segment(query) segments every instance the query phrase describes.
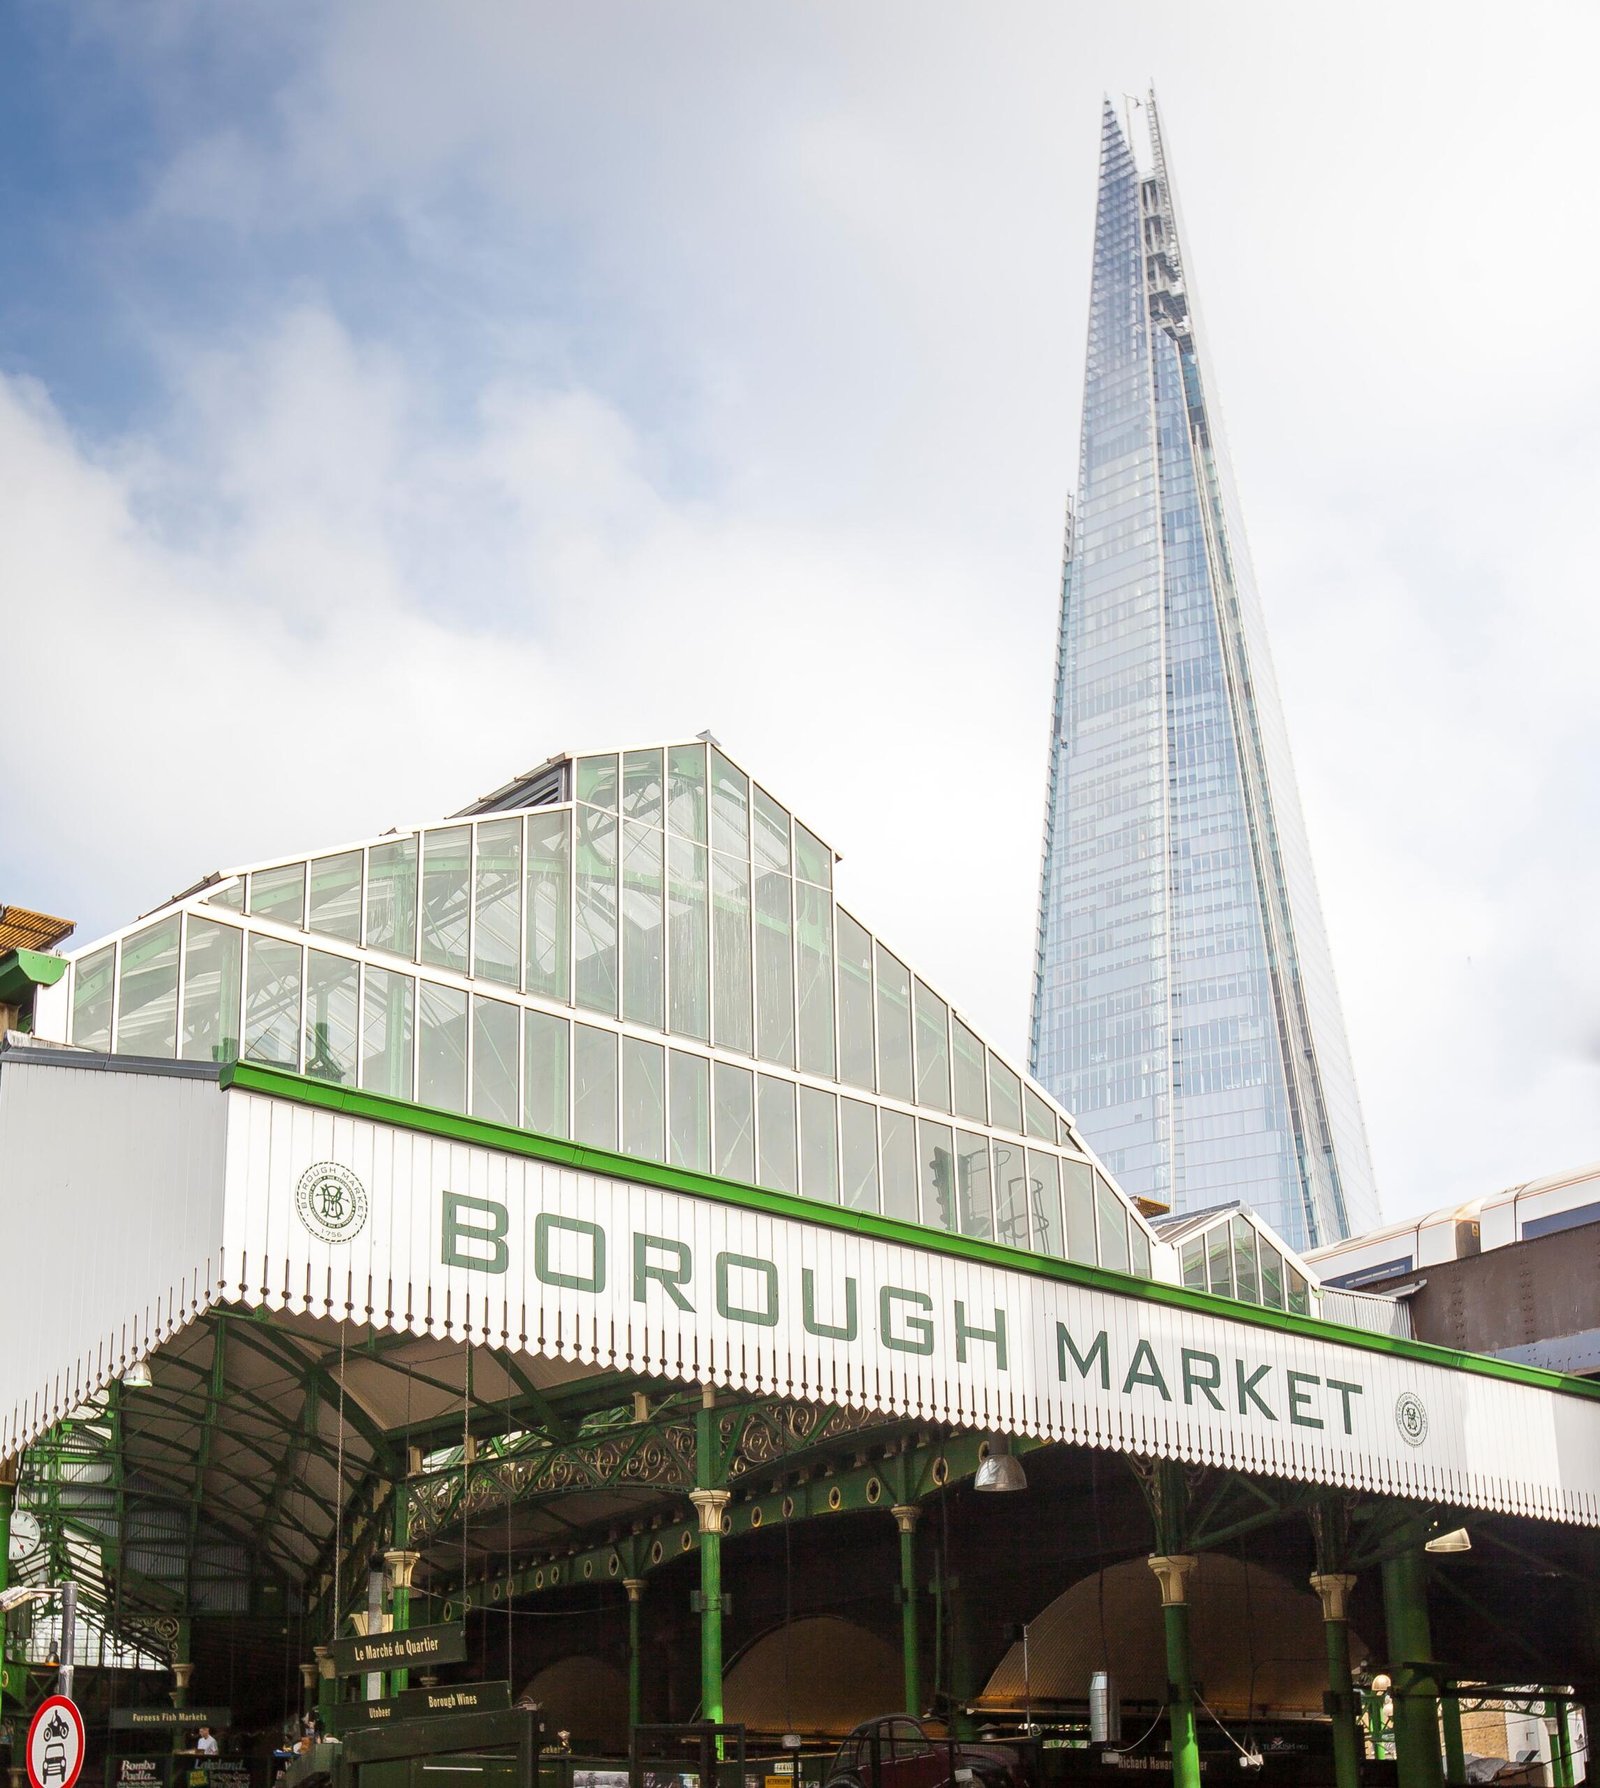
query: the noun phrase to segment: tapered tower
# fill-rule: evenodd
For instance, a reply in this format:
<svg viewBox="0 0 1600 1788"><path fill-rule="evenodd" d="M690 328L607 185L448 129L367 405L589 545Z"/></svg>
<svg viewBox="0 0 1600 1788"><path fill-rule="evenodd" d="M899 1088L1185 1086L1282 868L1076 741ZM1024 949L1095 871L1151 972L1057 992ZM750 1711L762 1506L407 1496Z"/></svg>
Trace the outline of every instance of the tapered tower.
<svg viewBox="0 0 1600 1788"><path fill-rule="evenodd" d="M1321 1244L1378 1221L1377 1195L1267 641L1218 417L1154 95L1145 104L1151 151L1144 169L1109 103L1103 117L1079 479L1066 533L1031 1036L1033 1073L1068 1109L1126 1189L1187 1210L1243 1198L1300 1247Z"/></svg>

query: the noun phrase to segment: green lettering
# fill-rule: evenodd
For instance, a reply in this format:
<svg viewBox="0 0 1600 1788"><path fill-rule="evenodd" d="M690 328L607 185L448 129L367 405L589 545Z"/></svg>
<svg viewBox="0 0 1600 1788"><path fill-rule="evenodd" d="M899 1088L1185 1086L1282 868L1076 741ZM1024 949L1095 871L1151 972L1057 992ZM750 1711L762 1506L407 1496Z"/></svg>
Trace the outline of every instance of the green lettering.
<svg viewBox="0 0 1600 1788"><path fill-rule="evenodd" d="M1141 1339L1136 1346L1122 1389L1124 1395L1128 1395L1136 1384L1146 1385L1157 1390L1164 1401L1171 1401L1170 1393L1149 1342Z"/></svg>
<svg viewBox="0 0 1600 1788"><path fill-rule="evenodd" d="M1109 1389L1109 1368L1108 1339L1106 1331L1100 1331L1086 1353L1081 1353L1065 1325L1057 1322L1058 1376L1064 1381L1067 1377L1067 1361L1069 1353L1081 1376L1087 1379L1091 1365L1098 1355L1100 1369L1100 1380L1103 1388Z"/></svg>
<svg viewBox="0 0 1600 1788"><path fill-rule="evenodd" d="M1253 1402L1266 1418L1273 1421L1278 1419L1256 1390L1256 1386L1271 1370L1270 1364L1260 1366L1247 1377L1244 1360L1235 1360L1239 1410L1240 1414L1249 1414L1249 1403Z"/></svg>
<svg viewBox="0 0 1600 1788"><path fill-rule="evenodd" d="M1289 1403L1289 1419L1291 1424L1320 1429L1325 1426L1322 1420L1304 1413L1311 1405L1311 1398L1300 1386L1320 1384L1321 1380L1317 1375L1291 1370L1286 1372Z"/></svg>
<svg viewBox="0 0 1600 1788"><path fill-rule="evenodd" d="M541 1282L555 1287L598 1293L606 1288L606 1239L604 1231L595 1223L547 1212L538 1215L535 1222L534 1253L535 1275ZM553 1269L550 1260L550 1238L552 1230L588 1237L590 1246L590 1269L588 1275L562 1273Z"/></svg>
<svg viewBox="0 0 1600 1788"><path fill-rule="evenodd" d="M777 1267L772 1263L755 1257L725 1252L717 1254L715 1269L717 1312L726 1319L770 1327L777 1325L779 1296ZM764 1308L758 1309L733 1304L729 1288L730 1274L735 1269L759 1274L765 1282Z"/></svg>
<svg viewBox="0 0 1600 1788"><path fill-rule="evenodd" d="M972 1339L992 1342L995 1348L997 1368L1002 1371L1007 1370L1007 1341L1005 1312L997 1307L994 1314L994 1329L987 1330L967 1324L965 1305L960 1299L955 1301L955 1326L957 1359L961 1364L967 1361L967 1340Z"/></svg>
<svg viewBox="0 0 1600 1788"><path fill-rule="evenodd" d="M1330 1378L1325 1381L1328 1388L1339 1393L1341 1397L1343 1420L1343 1432L1349 1436L1353 1431L1350 1397L1363 1394L1363 1386Z"/></svg>
<svg viewBox="0 0 1600 1788"><path fill-rule="evenodd" d="M508 1269L509 1252L504 1239L509 1226L509 1211L501 1203L445 1190L442 1194L442 1264L503 1275ZM472 1221L474 1217L488 1218L487 1222Z"/></svg>
<svg viewBox="0 0 1600 1788"><path fill-rule="evenodd" d="M857 1340L858 1325L857 1282L853 1277L845 1277L845 1321L840 1327L817 1322L815 1307L815 1275L812 1269L806 1267L802 1272L802 1309L803 1325L807 1333L820 1337L849 1342Z"/></svg>
<svg viewBox="0 0 1600 1788"><path fill-rule="evenodd" d="M885 1346L891 1350L921 1355L931 1354L934 1350L934 1327L926 1316L906 1316L905 1327L920 1339L897 1335L894 1331L894 1305L901 1304L928 1312L932 1310L932 1300L924 1293L884 1285L880 1292L879 1309L880 1334Z"/></svg>
<svg viewBox="0 0 1600 1788"><path fill-rule="evenodd" d="M1184 1348L1181 1354L1183 1374L1184 1401L1187 1406L1193 1402L1192 1392L1199 1389L1215 1409L1222 1410L1224 1406L1218 1392L1221 1381L1220 1358L1204 1351ZM1206 1361L1210 1369L1208 1376L1201 1376L1195 1369L1197 1362Z"/></svg>
<svg viewBox="0 0 1600 1788"><path fill-rule="evenodd" d="M675 1305L681 1310L693 1313L693 1308L681 1288L691 1278L692 1258L687 1244L641 1232L634 1235L633 1299L639 1302L647 1302L646 1283L653 1280L662 1285ZM672 1255L676 1260L676 1267L670 1267L663 1262L650 1260L649 1255L653 1250Z"/></svg>

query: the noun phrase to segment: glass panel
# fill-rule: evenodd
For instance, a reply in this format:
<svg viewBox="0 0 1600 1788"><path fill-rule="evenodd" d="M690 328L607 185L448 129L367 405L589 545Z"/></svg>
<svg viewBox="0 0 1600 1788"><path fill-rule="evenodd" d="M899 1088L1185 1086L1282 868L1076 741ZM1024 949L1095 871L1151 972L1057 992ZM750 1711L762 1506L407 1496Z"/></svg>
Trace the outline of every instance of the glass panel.
<svg viewBox="0 0 1600 1788"><path fill-rule="evenodd" d="M623 813L625 818L660 829L663 822L662 754L660 750L626 752L623 759Z"/></svg>
<svg viewBox="0 0 1600 1788"><path fill-rule="evenodd" d="M632 821L623 821L623 1017L658 1030L665 1029L665 921L663 871L664 833Z"/></svg>
<svg viewBox="0 0 1600 1788"><path fill-rule="evenodd" d="M1038 1197L1038 1188L1031 1180L1031 1165L1051 1157L1036 1155L1026 1156L1020 1145L995 1138L991 1150L994 1166L995 1240L1024 1250L1033 1245L1030 1232L1035 1215L1034 1207Z"/></svg>
<svg viewBox="0 0 1600 1788"><path fill-rule="evenodd" d="M709 1041L709 957L706 848L688 840L670 835L666 841L669 877L670 1031Z"/></svg>
<svg viewBox="0 0 1600 1788"><path fill-rule="evenodd" d="M714 746L710 756L711 842L714 849L748 861L749 854L748 779L727 760Z"/></svg>
<svg viewBox="0 0 1600 1788"><path fill-rule="evenodd" d="M838 984L839 992L839 1077L848 1084L870 1091L875 1089L872 960L872 941L865 929L841 909L837 915Z"/></svg>
<svg viewBox="0 0 1600 1788"><path fill-rule="evenodd" d="M618 1040L615 1033L579 1023L575 1028L573 1077L574 1085L574 1135L578 1142L615 1150L618 1140Z"/></svg>
<svg viewBox="0 0 1600 1788"><path fill-rule="evenodd" d="M752 839L753 860L757 868L777 869L788 875L792 872L790 844L790 817L787 811L763 790L757 787L753 789L753 816Z"/></svg>
<svg viewBox="0 0 1600 1788"><path fill-rule="evenodd" d="M716 1172L723 1177L749 1184L755 1181L755 1138L753 1073L721 1061L714 1064L714 1137Z"/></svg>
<svg viewBox="0 0 1600 1788"><path fill-rule="evenodd" d="M218 884L214 889L203 896L206 903L223 909L243 913L245 887L242 880L232 879Z"/></svg>
<svg viewBox="0 0 1600 1788"><path fill-rule="evenodd" d="M1261 1287L1261 1302L1268 1307L1282 1310L1285 1306L1284 1295L1284 1260L1278 1249L1266 1241L1264 1237L1258 1237Z"/></svg>
<svg viewBox="0 0 1600 1788"><path fill-rule="evenodd" d="M615 754L578 758L576 765L575 787L577 801L615 813L618 803L618 760Z"/></svg>
<svg viewBox="0 0 1600 1788"><path fill-rule="evenodd" d="M1150 1244L1148 1236L1136 1218L1130 1215L1129 1220L1130 1254L1130 1269L1134 1276L1149 1279L1153 1277Z"/></svg>
<svg viewBox="0 0 1600 1788"><path fill-rule="evenodd" d="M1220 1222L1206 1236L1210 1291L1215 1294L1230 1297L1235 1296L1232 1264L1231 1228L1227 1222Z"/></svg>
<svg viewBox="0 0 1600 1788"><path fill-rule="evenodd" d="M1260 1288L1256 1259L1256 1233L1252 1225L1242 1215L1233 1217L1230 1225L1232 1234L1235 1294L1241 1301L1260 1302Z"/></svg>
<svg viewBox="0 0 1600 1788"><path fill-rule="evenodd" d="M976 1133L959 1130L955 1133L955 1158L958 1214L961 1234L987 1240L994 1238L994 1204L988 1139ZM1021 1151L1013 1148L1010 1153L1016 1157L1016 1169L1021 1167ZM1023 1245L1026 1246L1026 1221L1023 1216Z"/></svg>
<svg viewBox="0 0 1600 1788"><path fill-rule="evenodd" d="M1081 1264L1096 1264L1098 1259L1095 1229L1093 1171L1088 1163L1064 1158L1062 1164L1066 1251L1068 1259Z"/></svg>
<svg viewBox="0 0 1600 1788"><path fill-rule="evenodd" d="M795 874L809 883L831 891L832 885L832 853L828 846L799 822L794 821Z"/></svg>
<svg viewBox="0 0 1600 1788"><path fill-rule="evenodd" d="M762 1075L758 1079L757 1100L758 1184L788 1192L797 1192L795 1089L792 1082Z"/></svg>
<svg viewBox="0 0 1600 1788"><path fill-rule="evenodd" d="M408 977L370 966L366 967L363 1012L361 1086L369 1091L409 1100L413 1093L413 981Z"/></svg>
<svg viewBox="0 0 1600 1788"><path fill-rule="evenodd" d="M519 982L521 954L522 823L521 819L486 821L477 826L473 944L475 975L516 987Z"/></svg>
<svg viewBox="0 0 1600 1788"><path fill-rule="evenodd" d="M1101 1264L1108 1268L1126 1273L1130 1271L1130 1257L1128 1233L1129 1223L1127 1209L1108 1182L1097 1173L1095 1183L1101 1257Z"/></svg>
<svg viewBox="0 0 1600 1788"><path fill-rule="evenodd" d="M710 1170L710 1063L703 1057L675 1050L669 1056L669 1110L670 1116L669 1159L675 1165L703 1172Z"/></svg>
<svg viewBox="0 0 1600 1788"><path fill-rule="evenodd" d="M422 913L420 960L466 974L468 966L469 886L471 827L460 826L426 832L423 836Z"/></svg>
<svg viewBox="0 0 1600 1788"><path fill-rule="evenodd" d="M945 1003L918 979L914 987L917 1103L946 1111L950 1110L950 1088L948 1034L948 1010Z"/></svg>
<svg viewBox="0 0 1600 1788"><path fill-rule="evenodd" d="M877 1113L873 1105L845 1097L841 1102L841 1148L843 1171L843 1203L846 1208L871 1211L879 1210L879 1191Z"/></svg>
<svg viewBox="0 0 1600 1788"><path fill-rule="evenodd" d="M171 1059L176 1055L178 1019L179 919L176 915L122 940L117 1025L117 1049L119 1053ZM293 1060L292 1032L289 1060Z"/></svg>
<svg viewBox="0 0 1600 1788"><path fill-rule="evenodd" d="M991 1120L995 1127L1021 1134L1023 1130L1021 1102L1021 1083L1019 1077L991 1053L989 1057L989 1085Z"/></svg>
<svg viewBox="0 0 1600 1788"><path fill-rule="evenodd" d="M665 1051L663 1046L626 1036L622 1041L622 1149L627 1154L650 1160L663 1160L665 1153Z"/></svg>
<svg viewBox="0 0 1600 1788"><path fill-rule="evenodd" d="M836 1099L834 1095L817 1088L802 1086L798 1089L800 1142L801 1190L804 1196L823 1202L837 1203L839 1199Z"/></svg>
<svg viewBox="0 0 1600 1788"><path fill-rule="evenodd" d="M247 941L247 984L243 1053L246 1059L293 1067L298 1065L302 950L295 944L252 934Z"/></svg>
<svg viewBox="0 0 1600 1788"><path fill-rule="evenodd" d="M680 836L703 845L707 843L707 807L705 747L701 744L672 747L668 755L668 821L670 830Z"/></svg>
<svg viewBox="0 0 1600 1788"><path fill-rule="evenodd" d="M878 943L875 947L877 989L878 1089L886 1095L908 1100L913 1098L910 1017L910 975L905 967Z"/></svg>
<svg viewBox="0 0 1600 1788"><path fill-rule="evenodd" d="M423 1104L463 1113L467 1108L467 993L425 981L420 983L418 1002L418 1101Z"/></svg>
<svg viewBox="0 0 1600 1788"><path fill-rule="evenodd" d="M1060 1258L1065 1254L1065 1233L1062 1219L1061 1196L1061 1159L1053 1154L1029 1150L1026 1155L1033 1228L1032 1246L1040 1252ZM995 1148L997 1162L1002 1145L997 1142ZM1003 1181L996 1189L1003 1192Z"/></svg>
<svg viewBox="0 0 1600 1788"><path fill-rule="evenodd" d="M526 822L527 879L525 923L525 989L564 1002L570 1000L569 971L570 914L569 910L570 812L562 810L528 815Z"/></svg>
<svg viewBox="0 0 1600 1788"><path fill-rule="evenodd" d="M912 1222L920 1221L919 1184L915 1120L907 1114L883 1107L879 1113L881 1140L883 1211L885 1215Z"/></svg>
<svg viewBox="0 0 1600 1788"><path fill-rule="evenodd" d="M1195 1238L1183 1244L1180 1253L1180 1266L1181 1282L1187 1287L1204 1291L1208 1290L1207 1281L1204 1238Z"/></svg>
<svg viewBox="0 0 1600 1788"><path fill-rule="evenodd" d="M954 1232L958 1230L955 1189L954 1162L951 1129L947 1126L919 1120L917 1126L919 1183L921 1219L926 1225Z"/></svg>
<svg viewBox="0 0 1600 1788"><path fill-rule="evenodd" d="M180 1053L184 1059L221 1062L237 1059L240 1039L241 974L243 935L236 927L189 915L185 938L183 1013ZM82 968L80 964L78 986L82 984Z"/></svg>
<svg viewBox="0 0 1600 1788"><path fill-rule="evenodd" d="M793 946L790 905L792 884L788 875L776 869L758 869L755 876L755 955L758 1057L790 1067L794 1065L794 1015Z"/></svg>
<svg viewBox="0 0 1600 1788"><path fill-rule="evenodd" d="M308 930L359 944L361 940L362 910L362 854L359 850L315 859L310 863L309 886Z"/></svg>
<svg viewBox="0 0 1600 1788"><path fill-rule="evenodd" d="M303 927L305 912L305 863L298 863L255 872L250 876L249 895L249 911L251 915L265 918L297 929Z"/></svg>
<svg viewBox="0 0 1600 1788"><path fill-rule="evenodd" d="M560 1137L569 1136L568 1088L569 1074L569 1026L567 1020L535 1010L526 1010L523 1015L524 1041L523 1083L524 1087L523 1126L544 1135Z"/></svg>
<svg viewBox="0 0 1600 1788"><path fill-rule="evenodd" d="M591 809L579 808L577 818L576 922L574 943L576 1004L614 1016L618 1010L617 957L617 821L613 816Z"/></svg>
<svg viewBox="0 0 1600 1788"><path fill-rule="evenodd" d="M751 1001L751 921L748 867L732 858L712 853L713 900L712 929L715 1036L716 1045L749 1054L753 1052Z"/></svg>
<svg viewBox="0 0 1600 1788"><path fill-rule="evenodd" d="M110 1051L115 947L110 946L77 962L74 971L71 1037L73 1042L86 1048Z"/></svg>
<svg viewBox="0 0 1600 1788"><path fill-rule="evenodd" d="M360 966L355 960L312 949L307 952L304 1051L304 1073L340 1085L354 1086L357 1082Z"/></svg>
<svg viewBox="0 0 1600 1788"><path fill-rule="evenodd" d="M1046 1101L1031 1087L1024 1085L1023 1089L1026 1132L1029 1137L1047 1141L1054 1141L1056 1132L1055 1118Z"/></svg>
<svg viewBox="0 0 1600 1788"><path fill-rule="evenodd" d="M379 843L369 848L366 902L366 942L369 949L381 949L412 960L416 950L417 876L417 843L415 835Z"/></svg>
<svg viewBox="0 0 1600 1788"><path fill-rule="evenodd" d="M957 1115L982 1123L988 1119L984 1046L975 1033L956 1015L952 1013L952 1057L954 1104Z"/></svg>
<svg viewBox="0 0 1600 1788"><path fill-rule="evenodd" d="M518 1008L506 1002L474 997L472 1004L473 1031L471 1112L474 1116L510 1126L518 1124L518 1047L521 1015Z"/></svg>
<svg viewBox="0 0 1600 1788"><path fill-rule="evenodd" d="M834 979L832 925L832 900L826 890L801 881L794 883L798 987L798 1062L802 1070L831 1078L835 1070L834 1033Z"/></svg>
<svg viewBox="0 0 1600 1788"><path fill-rule="evenodd" d="M1287 1286L1286 1287L1287 1307L1290 1312L1303 1315L1310 1315L1310 1299L1308 1281L1298 1270L1286 1261L1285 1265Z"/></svg>

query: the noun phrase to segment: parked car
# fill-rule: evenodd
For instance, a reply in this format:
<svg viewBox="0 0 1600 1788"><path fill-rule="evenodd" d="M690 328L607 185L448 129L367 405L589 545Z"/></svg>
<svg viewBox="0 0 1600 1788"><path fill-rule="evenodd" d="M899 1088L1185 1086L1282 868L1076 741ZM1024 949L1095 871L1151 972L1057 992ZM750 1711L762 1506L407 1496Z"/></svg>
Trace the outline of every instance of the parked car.
<svg viewBox="0 0 1600 1788"><path fill-rule="evenodd" d="M920 1721L907 1714L893 1714L862 1723L844 1740L825 1780L825 1788L1026 1788L1026 1773L1015 1748L1000 1744L976 1744L931 1736Z"/></svg>

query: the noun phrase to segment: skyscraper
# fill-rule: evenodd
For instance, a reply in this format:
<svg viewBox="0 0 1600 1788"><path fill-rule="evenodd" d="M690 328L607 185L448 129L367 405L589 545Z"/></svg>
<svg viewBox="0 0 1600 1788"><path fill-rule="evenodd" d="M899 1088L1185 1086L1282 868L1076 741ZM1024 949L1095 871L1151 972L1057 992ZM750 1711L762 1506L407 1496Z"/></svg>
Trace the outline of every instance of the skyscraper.
<svg viewBox="0 0 1600 1788"><path fill-rule="evenodd" d="M1153 93L1146 102L1151 166L1143 171L1112 106L1104 108L1078 487L1065 548L1031 1036L1033 1074L1065 1104L1125 1188L1189 1211L1241 1198L1300 1247L1325 1242L1378 1221L1377 1195L1263 621L1226 454Z"/></svg>

